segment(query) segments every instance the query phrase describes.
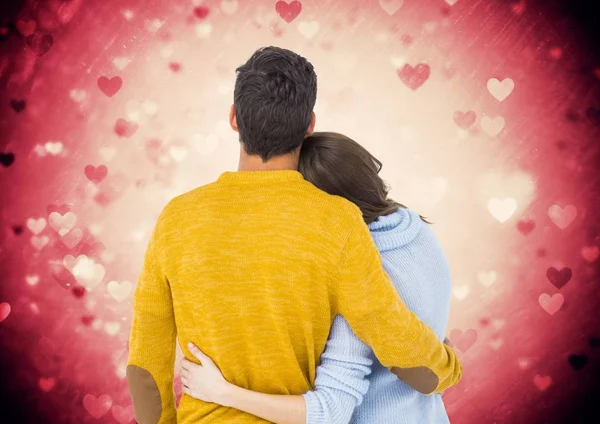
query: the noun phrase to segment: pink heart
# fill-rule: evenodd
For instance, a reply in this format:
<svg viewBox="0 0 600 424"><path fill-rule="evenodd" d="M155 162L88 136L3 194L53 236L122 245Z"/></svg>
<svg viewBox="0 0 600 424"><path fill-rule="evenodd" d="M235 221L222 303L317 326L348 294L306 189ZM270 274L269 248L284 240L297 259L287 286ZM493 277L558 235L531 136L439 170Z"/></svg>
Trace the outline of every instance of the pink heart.
<svg viewBox="0 0 600 424"><path fill-rule="evenodd" d="M49 392L50 391L54 388L56 381L54 378L40 378L38 382L38 384L41 390L45 392Z"/></svg>
<svg viewBox="0 0 600 424"><path fill-rule="evenodd" d="M122 86L123 81L120 77L116 76L110 79L106 76L102 76L97 79L97 84L99 88L106 96L111 97L115 95L119 91Z"/></svg>
<svg viewBox="0 0 600 424"><path fill-rule="evenodd" d="M37 24L35 20L27 20L29 21L22 20L18 20L16 23L16 27L19 32L24 36L26 37L34 33L37 26Z"/></svg>
<svg viewBox="0 0 600 424"><path fill-rule="evenodd" d="M112 414L116 421L120 424L127 424L131 422L134 418L134 412L133 405L128 406L124 407L116 405L112 409Z"/></svg>
<svg viewBox="0 0 600 424"><path fill-rule="evenodd" d="M529 220L525 221L526 220L522 220L517 223L517 227L519 231L520 232L524 235L527 235L532 232L535 227L535 223L533 220Z"/></svg>
<svg viewBox="0 0 600 424"><path fill-rule="evenodd" d="M26 37L26 41L28 46L39 58L49 51L52 46L54 42L52 35L48 34L42 34L37 32Z"/></svg>
<svg viewBox="0 0 600 424"><path fill-rule="evenodd" d="M470 329L464 332L459 329L453 329L450 334L450 339L457 348L463 352L465 352L473 346L477 340L478 336L476 330Z"/></svg>
<svg viewBox="0 0 600 424"><path fill-rule="evenodd" d="M119 118L116 123L114 129L115 133L120 137L130 138L136 132L138 128L138 124L134 122L129 122L123 119Z"/></svg>
<svg viewBox="0 0 600 424"><path fill-rule="evenodd" d="M565 286L570 280L572 276L572 271L569 267L565 267L559 270L553 267L549 267L547 271L546 275L548 279L553 285L559 289Z"/></svg>
<svg viewBox="0 0 600 424"><path fill-rule="evenodd" d="M564 302L564 298L562 294L558 293L551 296L545 293L539 296L539 302L542 307L548 314L552 315L556 313L562 306Z"/></svg>
<svg viewBox="0 0 600 424"><path fill-rule="evenodd" d="M112 400L110 396L106 394L99 397L98 398L90 394L86 394L83 399L83 405L87 412L95 418L99 419L108 412L112 405Z"/></svg>
<svg viewBox="0 0 600 424"><path fill-rule="evenodd" d="M202 20L206 18L209 14L211 10L207 7L202 6L198 6L193 9L194 14L198 19Z"/></svg>
<svg viewBox="0 0 600 424"><path fill-rule="evenodd" d="M11 307L9 303L7 302L3 302L1 303L0 304L0 322L3 322L9 315L11 311Z"/></svg>
<svg viewBox="0 0 600 424"><path fill-rule="evenodd" d="M461 128L465 130L472 126L476 120L476 113L473 111L468 111L464 112L460 111L455 111L453 117L456 124Z"/></svg>
<svg viewBox="0 0 600 424"><path fill-rule="evenodd" d="M87 178L92 182L96 184L100 183L106 176L108 171L107 166L103 165L96 167L92 165L87 165L84 171Z"/></svg>
<svg viewBox="0 0 600 424"><path fill-rule="evenodd" d="M589 262L594 262L600 255L600 249L596 246L583 246L581 250L581 254L584 259Z"/></svg>
<svg viewBox="0 0 600 424"><path fill-rule="evenodd" d="M533 380L534 384L538 389L538 390L543 391L547 389L551 384L552 380L550 376L545 376L543 377L538 374L534 376Z"/></svg>
<svg viewBox="0 0 600 424"><path fill-rule="evenodd" d="M78 228L71 231L62 237L61 240L69 249L72 249L78 245L81 241L83 237L83 231Z"/></svg>
<svg viewBox="0 0 600 424"><path fill-rule="evenodd" d="M408 87L413 90L417 89L426 82L430 75L431 70L429 65L421 63L413 67L407 63L402 69L397 70L397 73L402 82Z"/></svg>
<svg viewBox="0 0 600 424"><path fill-rule="evenodd" d="M289 4L284 1L278 1L275 6L276 11L282 19L289 23L293 21L300 13L302 9L302 4L298 1L293 1Z"/></svg>

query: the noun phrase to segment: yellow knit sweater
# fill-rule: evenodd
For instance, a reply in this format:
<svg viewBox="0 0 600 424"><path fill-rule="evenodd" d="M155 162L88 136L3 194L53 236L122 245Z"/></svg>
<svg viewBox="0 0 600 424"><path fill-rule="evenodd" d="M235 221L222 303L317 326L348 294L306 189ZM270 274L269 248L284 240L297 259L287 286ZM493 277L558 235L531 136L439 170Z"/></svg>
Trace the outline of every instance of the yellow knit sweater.
<svg viewBox="0 0 600 424"><path fill-rule="evenodd" d="M194 423L262 423L266 421L234 409L199 401L184 394L176 411L173 390L175 347L176 337L187 359L197 362L187 349L187 343L192 342L213 359L228 381L245 388L270 394L302 394L314 387L315 371L327 340L333 317L341 313L359 337L372 348L382 364L393 368L408 383L425 392L439 392L457 383L461 376L461 367L452 349L440 343L435 334L407 309L396 293L382 266L380 256L357 207L341 197L328 195L304 180L298 171L264 171L225 172L214 182L177 197L168 204L160 216L147 248L144 265L134 296L134 308L127 373L137 421L141 424Z"/></svg>

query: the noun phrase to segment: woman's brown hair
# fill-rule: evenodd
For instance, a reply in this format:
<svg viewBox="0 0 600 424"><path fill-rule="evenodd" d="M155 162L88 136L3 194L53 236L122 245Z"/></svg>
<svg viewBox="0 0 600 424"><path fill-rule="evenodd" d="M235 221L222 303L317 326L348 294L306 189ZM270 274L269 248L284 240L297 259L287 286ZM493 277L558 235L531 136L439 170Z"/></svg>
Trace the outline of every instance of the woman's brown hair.
<svg viewBox="0 0 600 424"><path fill-rule="evenodd" d="M305 179L320 189L332 195L338 195L345 198L358 206L362 212L364 221L369 225L379 217L393 213L399 208L407 207L389 198L388 197L389 187L382 178L378 175L382 168L382 163L357 142L341 134L332 132L316 132L303 141L300 155L299 168ZM420 217L426 222L426 218Z"/></svg>

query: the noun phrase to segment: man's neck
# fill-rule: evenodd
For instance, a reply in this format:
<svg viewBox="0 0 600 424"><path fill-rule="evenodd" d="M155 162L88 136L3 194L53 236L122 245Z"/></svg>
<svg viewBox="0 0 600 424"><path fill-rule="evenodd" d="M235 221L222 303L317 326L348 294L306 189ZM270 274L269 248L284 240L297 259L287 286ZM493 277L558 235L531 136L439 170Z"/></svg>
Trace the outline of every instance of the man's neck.
<svg viewBox="0 0 600 424"><path fill-rule="evenodd" d="M298 170L298 164L299 160L297 152L274 157L265 162L257 155L249 155L242 151L241 151L239 160L238 171L261 171L284 170Z"/></svg>

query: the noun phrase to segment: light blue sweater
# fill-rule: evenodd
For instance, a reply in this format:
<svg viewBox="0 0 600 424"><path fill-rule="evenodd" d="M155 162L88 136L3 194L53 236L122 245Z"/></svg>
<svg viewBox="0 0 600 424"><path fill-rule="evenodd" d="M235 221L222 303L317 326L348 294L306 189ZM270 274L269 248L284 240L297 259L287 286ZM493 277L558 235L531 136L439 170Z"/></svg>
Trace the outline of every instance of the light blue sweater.
<svg viewBox="0 0 600 424"><path fill-rule="evenodd" d="M440 394L426 396L416 391L401 381L377 360L372 350L355 335L344 318L338 315L334 320L327 345L318 368L315 383L315 390L304 395L307 405L307 424L345 424L349 422L359 424L435 424L450 423ZM428 224L424 223L416 212L405 209L400 209L392 214L379 218L369 226L374 241L381 254L384 267L405 304L425 323L433 329L440 340L444 340L449 313L451 290L451 278L449 268L440 244Z"/></svg>

